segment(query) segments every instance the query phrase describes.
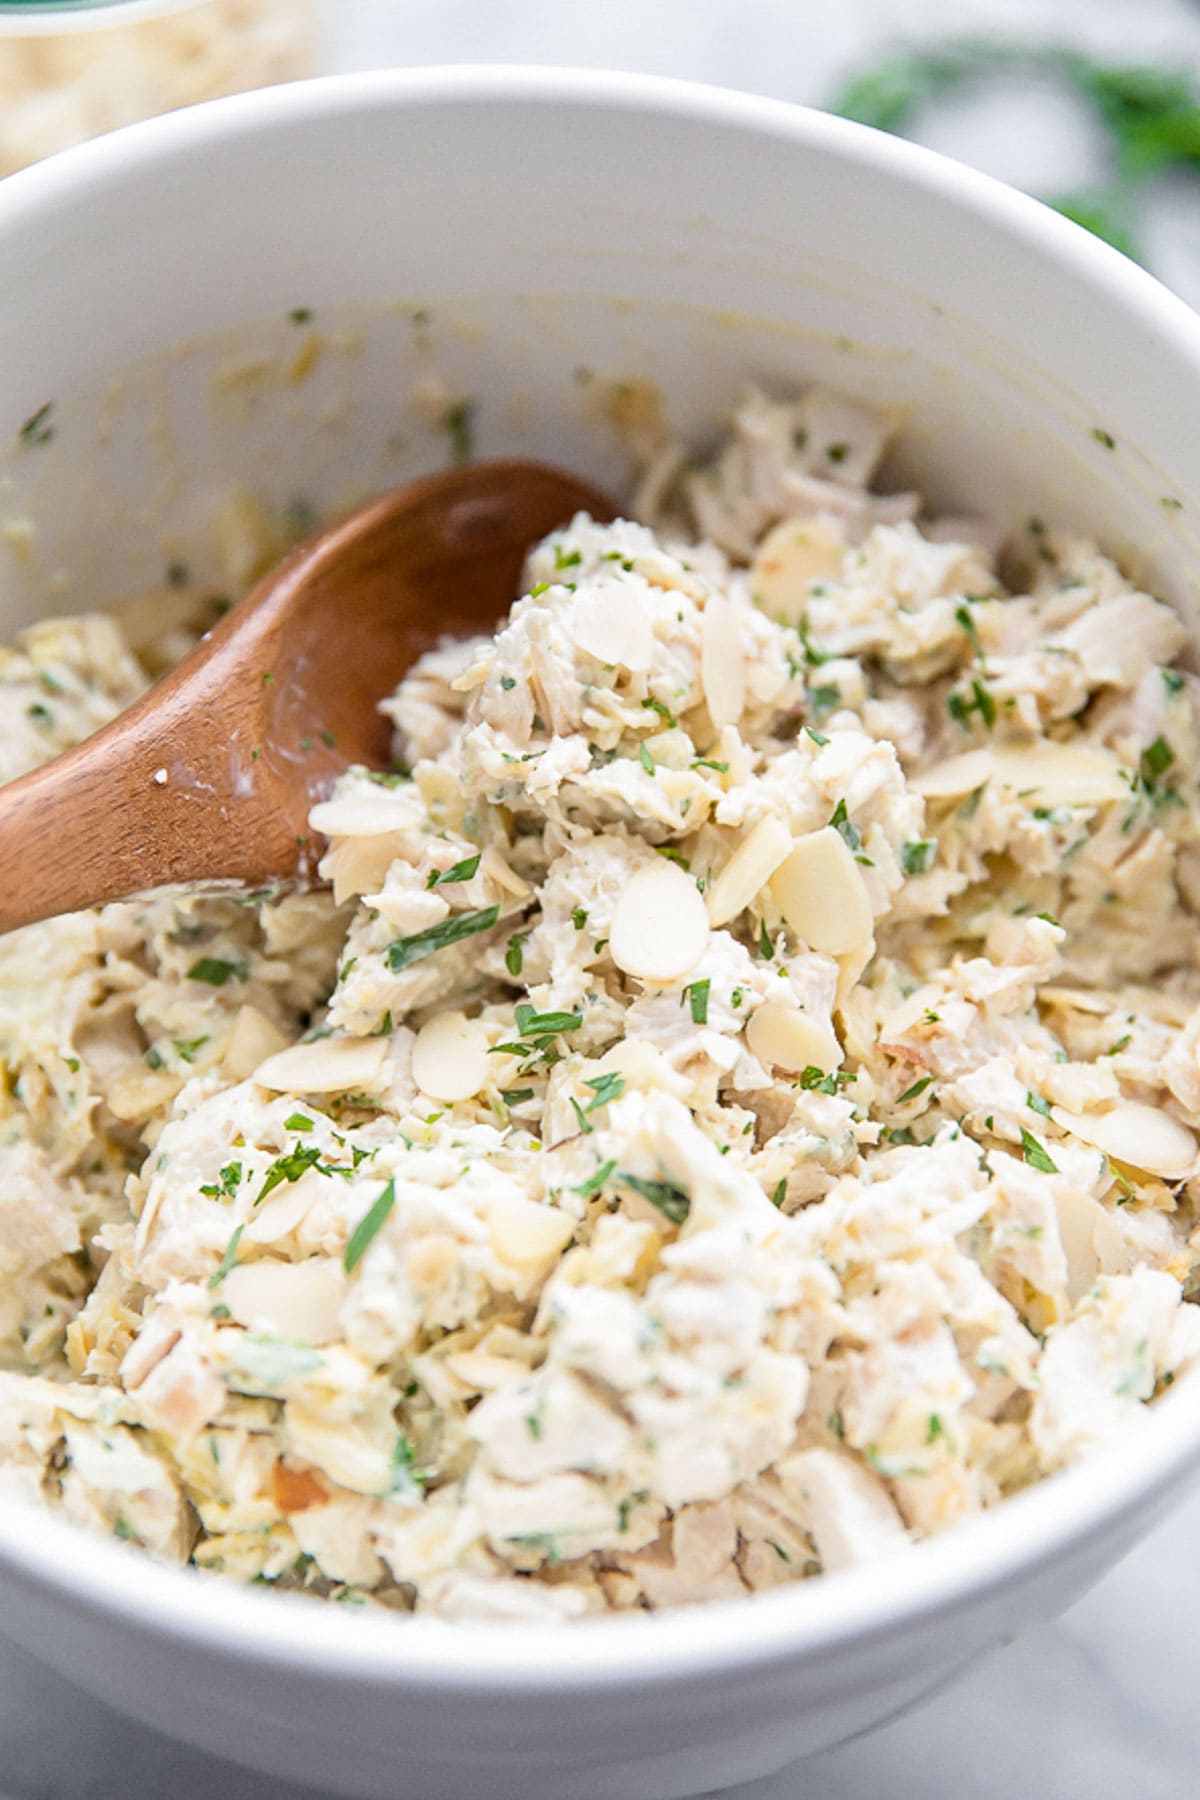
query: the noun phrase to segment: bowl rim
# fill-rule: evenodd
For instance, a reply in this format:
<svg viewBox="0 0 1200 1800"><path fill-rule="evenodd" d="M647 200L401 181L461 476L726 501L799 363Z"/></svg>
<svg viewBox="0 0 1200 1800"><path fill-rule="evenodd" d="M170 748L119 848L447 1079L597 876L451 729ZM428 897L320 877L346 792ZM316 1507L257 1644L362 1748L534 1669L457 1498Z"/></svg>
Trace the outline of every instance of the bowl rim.
<svg viewBox="0 0 1200 1800"><path fill-rule="evenodd" d="M654 1613L597 1617L564 1632L562 1624L453 1623L317 1605L299 1595L270 1595L168 1566L16 1500L0 1499L0 1579L88 1617L238 1668L261 1666L320 1677L323 1684L501 1696L658 1690L884 1642L923 1621L953 1613L1009 1584L1029 1582L1127 1512L1143 1515L1200 1465L1200 1376L1197 1369L1114 1442L1073 1467L901 1555L758 1595ZM63 208L81 208L132 172L157 166L161 177L205 147L369 112L452 105L569 106L689 123L839 157L869 177L878 173L985 222L1155 335L1200 382L1200 317L1144 270L1044 205L965 165L869 128L792 103L672 78L604 70L470 64L334 75L241 94L140 122L60 154L0 181L0 238Z"/></svg>

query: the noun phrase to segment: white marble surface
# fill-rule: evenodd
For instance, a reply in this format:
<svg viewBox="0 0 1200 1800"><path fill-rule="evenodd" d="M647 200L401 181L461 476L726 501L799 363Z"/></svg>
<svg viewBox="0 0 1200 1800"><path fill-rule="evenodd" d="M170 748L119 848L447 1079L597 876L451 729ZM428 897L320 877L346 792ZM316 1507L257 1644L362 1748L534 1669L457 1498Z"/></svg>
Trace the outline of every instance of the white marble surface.
<svg viewBox="0 0 1200 1800"><path fill-rule="evenodd" d="M733 1800L1003 1800L1031 1792L1040 1800L1181 1800L1195 1792L1200 1761L1200 1554L1200 1499L1198 1494L1061 1621L1010 1646L921 1710L857 1742L736 1794ZM818 101L885 38L988 31L1069 39L1124 61L1163 60L1200 70L1200 6L1193 0L836 0L464 0L332 0L333 60L339 67L456 61L527 61L635 68L714 81L789 98ZM0 1648L0 1800L318 1800L315 1796L198 1755L126 1722L13 1649ZM1007 93L982 104L955 103L923 124L926 140L1037 190L1083 185L1096 173L1098 146L1083 121L1052 96ZM1176 183L1157 197L1149 236L1159 273L1200 304L1200 189Z"/></svg>

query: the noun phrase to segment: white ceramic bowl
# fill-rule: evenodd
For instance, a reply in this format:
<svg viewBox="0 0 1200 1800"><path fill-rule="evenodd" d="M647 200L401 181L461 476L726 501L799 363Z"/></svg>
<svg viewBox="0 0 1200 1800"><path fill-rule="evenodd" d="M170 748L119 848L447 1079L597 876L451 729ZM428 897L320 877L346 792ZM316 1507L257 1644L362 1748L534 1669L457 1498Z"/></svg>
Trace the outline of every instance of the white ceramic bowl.
<svg viewBox="0 0 1200 1800"><path fill-rule="evenodd" d="M926 484L944 504L1018 519L1034 511L1091 530L1189 611L1194 607L1200 510L1200 321L1134 266L1029 200L930 154L826 117L727 93L628 77L508 70L454 70L348 78L254 94L129 129L0 186L0 438L52 400L54 440L0 461L0 521L28 515L39 529L34 554L20 561L0 538L3 633L38 612L93 604L159 578L167 553L205 561L203 519L220 487L237 478L271 497L337 505L444 458L444 436L424 422L412 390L432 377L477 399L479 449L539 452L615 483L622 462L577 370L654 379L684 432L707 434L747 378L784 390L816 377L909 411L896 474ZM126 1549L14 1508L0 1512L0 1617L6 1632L107 1700L194 1743L293 1778L354 1794L628 1800L719 1788L846 1737L912 1703L1016 1630L1061 1610L1129 1546L1200 1462L1200 1382L1187 1378L1114 1450L899 1560L741 1602L550 1630L365 1617L157 1567ZM286 376L296 306L315 307L336 340L304 381Z"/></svg>

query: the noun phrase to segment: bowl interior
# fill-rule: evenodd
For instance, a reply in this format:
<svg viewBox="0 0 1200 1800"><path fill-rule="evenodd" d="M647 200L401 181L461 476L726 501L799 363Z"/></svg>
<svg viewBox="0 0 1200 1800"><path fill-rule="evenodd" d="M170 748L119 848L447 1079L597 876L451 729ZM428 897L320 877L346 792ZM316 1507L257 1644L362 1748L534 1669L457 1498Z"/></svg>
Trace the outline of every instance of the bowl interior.
<svg viewBox="0 0 1200 1800"><path fill-rule="evenodd" d="M447 459L447 408L470 402L476 452L528 453L559 461L619 491L629 475L608 402L614 382L650 381L678 432L699 445L749 381L784 392L815 380L898 411L901 446L887 472L893 483L920 485L943 508L1014 525L1034 514L1093 533L1133 571L1196 618L1200 441L1191 425L1200 388L1200 330L1190 313L1115 253L1012 193L893 140L783 106L633 78L507 71L369 76L250 95L126 131L12 179L0 189L0 635L45 612L88 608L161 583L166 563L183 559L204 580L220 575L211 520L232 487L295 519L329 512ZM997 1584L1005 1571L1124 1506L1142 1507L1186 1462L1185 1425L1200 1406L1182 1394L1178 1442L1157 1418L1142 1473L1111 1459L1106 1487L1068 1477L1060 1506L1037 1494L983 1525L993 1555L948 1547L942 1559L942 1599L972 1576ZM873 1576L829 1584L845 1595L845 1630L881 1615ZM315 1642L317 1629L237 1597L282 1647ZM126 1564L114 1546L96 1560L96 1605L115 1606ZM782 1602L762 1612L779 1630L730 1628L748 1658L766 1655L784 1627ZM708 1654L686 1623L663 1626L677 1655ZM906 1570L891 1597L895 1609L921 1606L921 1580ZM50 1525L26 1540L48 1570L62 1544ZM814 1632L835 1623L841 1601L811 1597ZM495 1648L486 1632L461 1654L482 1667ZM226 1611L224 1593L196 1613Z"/></svg>
<svg viewBox="0 0 1200 1800"><path fill-rule="evenodd" d="M238 486L294 518L327 513L447 458L446 407L469 399L477 451L547 455L621 489L627 465L604 402L615 382L652 381L676 430L691 443L710 438L748 381L782 392L816 380L897 410L904 428L888 480L920 485L942 510L973 512L1012 526L1035 514L1093 532L1143 580L1194 609L1200 454L1180 397L1174 333L1190 334L1181 307L1115 254L1000 187L880 136L781 106L627 78L481 71L406 77L401 105L394 76L307 85L201 109L115 136L19 177L0 198L7 281L0 319L0 631L47 611L85 607L161 581L165 562L185 558L202 579L213 578L210 520L221 495ZM53 436L31 446L20 426L49 402Z"/></svg>

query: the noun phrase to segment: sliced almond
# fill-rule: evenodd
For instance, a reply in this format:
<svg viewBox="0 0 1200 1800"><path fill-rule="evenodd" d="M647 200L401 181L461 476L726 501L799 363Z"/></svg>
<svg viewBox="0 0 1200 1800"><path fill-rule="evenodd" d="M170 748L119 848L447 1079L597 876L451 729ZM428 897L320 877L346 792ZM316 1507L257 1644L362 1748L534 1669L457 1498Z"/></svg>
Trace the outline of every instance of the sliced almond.
<svg viewBox="0 0 1200 1800"><path fill-rule="evenodd" d="M574 1235L575 1221L568 1215L554 1208L515 1196L502 1196L493 1201L488 1218L489 1240L497 1258L510 1266L520 1268L536 1266L560 1254Z"/></svg>
<svg viewBox="0 0 1200 1800"><path fill-rule="evenodd" d="M338 1314L347 1287L341 1265L329 1258L315 1258L296 1263L265 1260L237 1265L228 1272L221 1287L221 1297L234 1319L248 1330L262 1332L294 1341L322 1345L342 1337Z"/></svg>
<svg viewBox="0 0 1200 1800"><path fill-rule="evenodd" d="M792 851L794 841L790 832L782 822L772 815L760 820L741 842L708 891L706 901L709 923L716 928L733 919L752 903L778 867Z"/></svg>
<svg viewBox="0 0 1200 1800"><path fill-rule="evenodd" d="M381 1086L388 1057L388 1040L378 1037L333 1037L297 1044L270 1057L254 1072L254 1080L259 1085L280 1093L333 1093L376 1089Z"/></svg>
<svg viewBox="0 0 1200 1800"><path fill-rule="evenodd" d="M612 1073L621 1074L628 1086L646 1089L661 1088L672 1092L679 1086L680 1078L660 1051L647 1040L638 1038L623 1038L610 1048L594 1065L597 1075Z"/></svg>
<svg viewBox="0 0 1200 1800"><path fill-rule="evenodd" d="M993 753L997 779L1007 788L1028 796L1039 805L1097 805L1129 799L1130 785L1119 773L1120 765L1113 753L1094 745L1048 742L1030 747L998 749Z"/></svg>
<svg viewBox="0 0 1200 1800"><path fill-rule="evenodd" d="M930 799L949 799L967 795L993 777L996 769L995 757L989 749L979 749L948 758L918 773L909 780L911 791Z"/></svg>
<svg viewBox="0 0 1200 1800"><path fill-rule="evenodd" d="M371 838L401 830L415 823L419 817L419 808L412 790L386 787L377 783L359 781L311 808L308 819L312 829L331 839L350 838Z"/></svg>
<svg viewBox="0 0 1200 1800"><path fill-rule="evenodd" d="M654 637L652 621L638 589L627 583L606 583L577 594L566 616L567 631L578 647L602 664L621 667L632 672L647 672L652 665Z"/></svg>
<svg viewBox="0 0 1200 1800"><path fill-rule="evenodd" d="M314 1205L324 1198L328 1185L328 1179L309 1169L297 1181L277 1188L264 1200L256 1204L250 1219L244 1228L241 1240L243 1247L253 1244L269 1245L278 1243L297 1229Z"/></svg>
<svg viewBox="0 0 1200 1800"><path fill-rule="evenodd" d="M863 949L873 938L874 917L869 894L851 850L835 827L827 826L798 840L787 858L771 877L770 888L790 929L812 949L835 956Z"/></svg>
<svg viewBox="0 0 1200 1800"><path fill-rule="evenodd" d="M144 1121L175 1097L182 1085L182 1078L166 1071L154 1072L144 1068L136 1068L118 1077L109 1087L105 1096L109 1110L117 1119L130 1123Z"/></svg>
<svg viewBox="0 0 1200 1800"><path fill-rule="evenodd" d="M1193 1133L1171 1115L1155 1107L1132 1101L1123 1101L1105 1113L1077 1113L1055 1106L1050 1115L1061 1127L1118 1162L1169 1179L1186 1175L1195 1164L1197 1147Z"/></svg>
<svg viewBox="0 0 1200 1800"><path fill-rule="evenodd" d="M413 1044L411 1063L413 1078L424 1093L435 1099L450 1103L475 1096L486 1084L489 1073L489 1033L481 1021L468 1019L461 1011L446 1011L433 1016L422 1025Z"/></svg>
<svg viewBox="0 0 1200 1800"><path fill-rule="evenodd" d="M810 518L783 520L761 541L750 569L751 590L756 603L774 619L795 626L802 617L812 583L836 578L841 573L845 544L838 522L827 515Z"/></svg>
<svg viewBox="0 0 1200 1800"><path fill-rule="evenodd" d="M618 900L610 922L609 955L623 972L657 983L670 984L689 972L703 954L709 939L709 922L704 902L692 878L676 864L661 858L634 873Z"/></svg>
<svg viewBox="0 0 1200 1800"><path fill-rule="evenodd" d="M448 1372L472 1391L492 1391L528 1378L528 1365L512 1358L493 1356L478 1350L451 1353L444 1358L444 1365Z"/></svg>
<svg viewBox="0 0 1200 1800"><path fill-rule="evenodd" d="M701 678L710 719L718 730L738 722L745 707L745 658L735 609L730 601L722 595L714 594L707 599L702 621Z"/></svg>
<svg viewBox="0 0 1200 1800"><path fill-rule="evenodd" d="M376 893L381 888L393 862L403 857L408 844L407 832L395 832L373 837L351 837L339 839L320 861L319 872L322 878L332 882L335 905L340 905L359 896Z"/></svg>
<svg viewBox="0 0 1200 1800"><path fill-rule="evenodd" d="M823 1022L783 1002L769 1001L754 1012L746 1028L746 1039L750 1049L759 1059L787 1072L798 1073L810 1067L817 1067L827 1074L840 1067L843 1060L842 1049L832 1028Z"/></svg>
<svg viewBox="0 0 1200 1800"><path fill-rule="evenodd" d="M248 1079L267 1059L287 1048L287 1036L265 1015L253 1005L242 1005L237 1014L223 1054L223 1071L234 1080Z"/></svg>

